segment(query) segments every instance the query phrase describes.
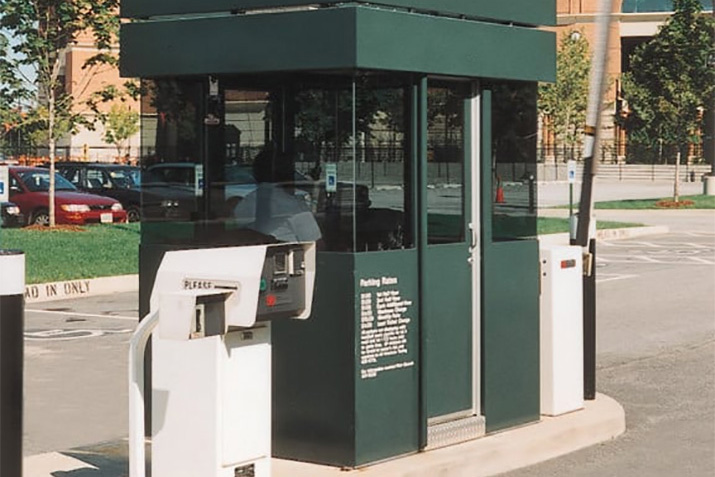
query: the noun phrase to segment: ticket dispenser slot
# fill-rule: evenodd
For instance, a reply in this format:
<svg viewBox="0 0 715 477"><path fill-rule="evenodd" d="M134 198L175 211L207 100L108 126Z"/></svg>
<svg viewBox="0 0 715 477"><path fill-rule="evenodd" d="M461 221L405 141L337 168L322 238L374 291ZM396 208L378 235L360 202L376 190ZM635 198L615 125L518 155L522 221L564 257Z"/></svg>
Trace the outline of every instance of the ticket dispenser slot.
<svg viewBox="0 0 715 477"><path fill-rule="evenodd" d="M271 442L271 352L270 321L277 319L307 319L310 314L315 270L315 243L284 243L272 245L175 251L166 253L158 271L151 297L151 312L139 325L130 346L130 477L144 477L143 405L136 404L143 399L142 352L147 339L153 337L152 376L152 475L179 477L200 477L270 476Z"/></svg>
<svg viewBox="0 0 715 477"><path fill-rule="evenodd" d="M226 317L226 311L227 303L233 292L226 292L214 290L196 290L164 293L161 297L160 318L157 335L163 339L178 340L198 339L213 336L219 336L225 334L227 330Z"/></svg>

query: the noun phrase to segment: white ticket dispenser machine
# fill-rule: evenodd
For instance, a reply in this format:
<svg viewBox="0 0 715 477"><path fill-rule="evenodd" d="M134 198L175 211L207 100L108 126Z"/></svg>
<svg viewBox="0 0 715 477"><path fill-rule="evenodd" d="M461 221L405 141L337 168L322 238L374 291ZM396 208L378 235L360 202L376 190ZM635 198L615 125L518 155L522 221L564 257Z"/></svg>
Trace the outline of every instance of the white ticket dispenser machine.
<svg viewBox="0 0 715 477"><path fill-rule="evenodd" d="M288 243L272 245L167 252L158 270L151 298L151 313L137 328L130 347L130 477L143 477L145 473L144 443L143 350L152 332L152 416L151 467L153 476L190 477L270 477L271 439L271 345L270 322L275 319L305 319L310 315L315 271L315 243Z"/></svg>

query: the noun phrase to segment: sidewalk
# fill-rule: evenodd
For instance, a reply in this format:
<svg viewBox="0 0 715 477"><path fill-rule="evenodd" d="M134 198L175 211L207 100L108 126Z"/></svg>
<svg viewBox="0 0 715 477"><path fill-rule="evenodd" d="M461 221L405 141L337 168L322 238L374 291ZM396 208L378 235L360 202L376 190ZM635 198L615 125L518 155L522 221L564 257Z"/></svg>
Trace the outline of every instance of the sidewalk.
<svg viewBox="0 0 715 477"><path fill-rule="evenodd" d="M466 443L404 457L361 469L351 470L273 459L273 477L347 477L359 475L365 477L471 477L490 476L531 465L567 454L589 446L614 439L625 432L625 414L620 404L606 395L598 394L596 400L587 402L585 409L557 417L543 417L540 422L491 435ZM94 446L27 457L24 461L24 477L126 477L128 468L127 445L126 441L99 444Z"/></svg>

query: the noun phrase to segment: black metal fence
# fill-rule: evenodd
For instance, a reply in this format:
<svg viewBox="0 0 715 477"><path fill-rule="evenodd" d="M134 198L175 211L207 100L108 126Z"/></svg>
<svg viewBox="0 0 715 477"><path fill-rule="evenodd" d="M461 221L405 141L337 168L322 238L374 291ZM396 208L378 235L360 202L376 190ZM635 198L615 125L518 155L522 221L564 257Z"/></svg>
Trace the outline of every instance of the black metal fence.
<svg viewBox="0 0 715 477"><path fill-rule="evenodd" d="M621 145L610 143L605 143L600 146L599 158L600 162L615 164L623 163L632 164L674 164L678 149L674 146L647 146L636 144ZM583 155L582 147L567 145L541 144L538 149L538 161L543 163L554 162L566 162L570 160L580 161ZM688 149L687 158L681 158L681 163L698 164L704 163L704 153L702 144L691 144Z"/></svg>

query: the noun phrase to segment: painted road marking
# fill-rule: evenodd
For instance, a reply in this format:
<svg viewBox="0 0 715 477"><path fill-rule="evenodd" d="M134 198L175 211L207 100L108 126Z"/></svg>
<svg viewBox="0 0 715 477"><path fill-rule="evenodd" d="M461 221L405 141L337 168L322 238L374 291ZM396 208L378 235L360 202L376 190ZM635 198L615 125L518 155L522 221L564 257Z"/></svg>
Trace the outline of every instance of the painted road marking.
<svg viewBox="0 0 715 477"><path fill-rule="evenodd" d="M132 329L114 330L80 329L55 329L51 330L46 330L30 332L25 332L24 335L26 341L65 341L99 337L107 335L122 334L132 333Z"/></svg>
<svg viewBox="0 0 715 477"><path fill-rule="evenodd" d="M28 312L46 314L51 314L64 316L68 316L90 318L107 318L121 320L132 321L136 323L138 322L138 317L132 317L112 315L106 315L94 314L80 313L68 311L56 311L52 310L32 309L27 309L24 311Z"/></svg>
<svg viewBox="0 0 715 477"><path fill-rule="evenodd" d="M685 256L670 257L672 260L657 259L649 256L639 255L610 255L604 256L597 256L597 262L608 263L608 264L615 263L646 264L658 264L681 265L715 265L715 260L709 260L697 257Z"/></svg>
<svg viewBox="0 0 715 477"><path fill-rule="evenodd" d="M597 276L596 283L602 283L612 281L627 279L633 278L637 278L639 275L625 274L607 274L598 272ZM606 277L604 278L597 278L599 277Z"/></svg>

